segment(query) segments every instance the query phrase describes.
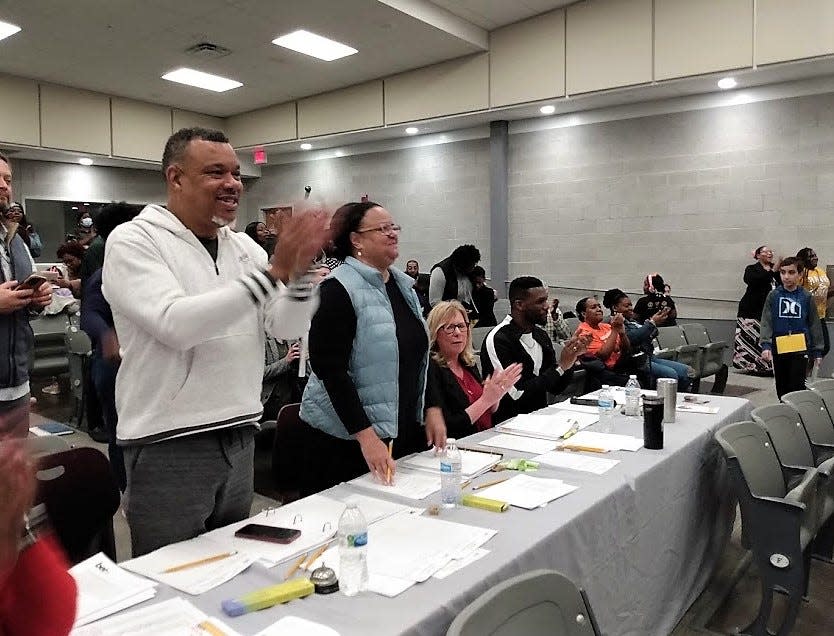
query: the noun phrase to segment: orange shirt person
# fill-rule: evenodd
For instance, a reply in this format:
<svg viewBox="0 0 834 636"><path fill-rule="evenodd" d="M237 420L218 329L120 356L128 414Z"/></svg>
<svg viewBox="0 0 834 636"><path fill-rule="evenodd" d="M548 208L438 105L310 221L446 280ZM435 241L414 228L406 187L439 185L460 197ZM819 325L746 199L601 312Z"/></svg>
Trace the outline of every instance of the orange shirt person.
<svg viewBox="0 0 834 636"><path fill-rule="evenodd" d="M603 322L604 313L602 306L596 298L590 297L578 301L577 306L577 313L584 318L576 331L576 335L589 335L591 339L586 351L602 360L607 369L614 369L623 354L630 350L630 344L625 332L623 315L618 314L613 317L610 324Z"/></svg>

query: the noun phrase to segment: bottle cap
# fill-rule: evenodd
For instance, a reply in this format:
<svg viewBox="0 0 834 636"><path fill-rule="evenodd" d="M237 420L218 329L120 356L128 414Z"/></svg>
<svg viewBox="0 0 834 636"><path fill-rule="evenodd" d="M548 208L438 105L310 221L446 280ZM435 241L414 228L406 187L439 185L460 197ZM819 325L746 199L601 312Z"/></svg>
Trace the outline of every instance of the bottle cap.
<svg viewBox="0 0 834 636"><path fill-rule="evenodd" d="M636 375L632 374L629 377L629 379L635 379L636 381Z"/></svg>
<svg viewBox="0 0 834 636"><path fill-rule="evenodd" d="M454 444L456 443L456 439L455 438L447 437L446 442L448 444Z"/></svg>
<svg viewBox="0 0 834 636"><path fill-rule="evenodd" d="M330 594L339 590L339 585L338 580L333 569L329 568L323 561L322 565L313 571L310 576L310 580L314 585L316 594Z"/></svg>

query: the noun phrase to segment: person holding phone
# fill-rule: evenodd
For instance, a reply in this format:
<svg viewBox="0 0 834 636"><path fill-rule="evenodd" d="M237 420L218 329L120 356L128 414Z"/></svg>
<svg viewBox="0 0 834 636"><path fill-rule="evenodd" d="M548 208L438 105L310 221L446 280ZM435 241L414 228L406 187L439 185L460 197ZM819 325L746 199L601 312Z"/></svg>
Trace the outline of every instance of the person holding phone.
<svg viewBox="0 0 834 636"><path fill-rule="evenodd" d="M35 264L25 243L17 232L17 223L7 218L6 213L13 200L11 167L5 156L0 153L0 281L0 365L0 435L6 432L19 437L28 436L29 404L29 361L34 339L29 320L50 304L52 297L51 285L43 283L37 288L18 288L19 283L27 279L35 271Z"/></svg>
<svg viewBox="0 0 834 636"><path fill-rule="evenodd" d="M606 291L603 300L603 305L611 310L612 315L620 315L624 318L625 333L633 348L643 351L646 355L646 365L645 369L654 379L663 378L672 378L677 380L679 391L684 392L688 391L696 374L695 370L688 366L676 361L654 358L653 340L658 332L658 327L663 326L668 319L671 311L670 307L664 307L642 323L638 322L629 296L619 289L615 288Z"/></svg>

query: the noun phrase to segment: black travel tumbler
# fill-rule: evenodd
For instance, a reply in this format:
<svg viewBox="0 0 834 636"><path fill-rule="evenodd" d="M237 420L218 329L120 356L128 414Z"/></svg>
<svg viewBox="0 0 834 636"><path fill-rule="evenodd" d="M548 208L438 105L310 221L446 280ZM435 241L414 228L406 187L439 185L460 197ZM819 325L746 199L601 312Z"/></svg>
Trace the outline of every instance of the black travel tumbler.
<svg viewBox="0 0 834 636"><path fill-rule="evenodd" d="M663 433L664 399L662 396L645 396L643 399L643 408L644 424L643 428L644 436L644 447L647 449L663 449Z"/></svg>

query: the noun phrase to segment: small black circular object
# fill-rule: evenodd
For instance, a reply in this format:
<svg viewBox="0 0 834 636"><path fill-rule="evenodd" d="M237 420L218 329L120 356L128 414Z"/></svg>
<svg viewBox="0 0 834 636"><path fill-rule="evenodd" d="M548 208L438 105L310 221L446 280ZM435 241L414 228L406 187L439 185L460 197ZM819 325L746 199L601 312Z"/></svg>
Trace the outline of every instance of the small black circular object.
<svg viewBox="0 0 834 636"><path fill-rule="evenodd" d="M330 594L339 591L339 583L334 571L323 563L323 564L311 573L310 580L314 585L316 594Z"/></svg>

